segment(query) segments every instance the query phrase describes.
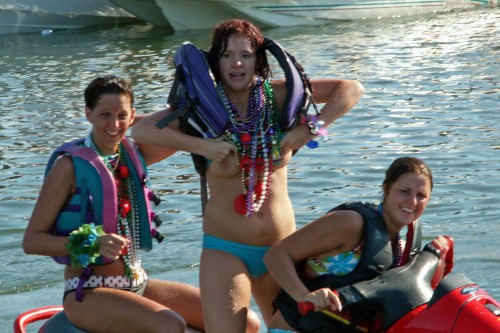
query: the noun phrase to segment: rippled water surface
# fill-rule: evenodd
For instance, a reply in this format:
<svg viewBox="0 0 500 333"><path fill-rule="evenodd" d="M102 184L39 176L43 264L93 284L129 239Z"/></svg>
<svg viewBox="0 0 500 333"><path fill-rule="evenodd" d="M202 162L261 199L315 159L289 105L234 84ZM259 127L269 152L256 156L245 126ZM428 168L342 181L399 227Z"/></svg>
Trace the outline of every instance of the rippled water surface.
<svg viewBox="0 0 500 333"><path fill-rule="evenodd" d="M499 104L500 14L497 7L394 20L341 22L321 27L300 27L264 30L266 35L279 41L299 59L311 77L335 76L361 80L367 93L356 107L330 127L331 136L315 150L301 149L290 166L290 193L295 207L298 225L303 225L344 200L378 201L384 169L398 156L413 155L426 160L434 172L435 186L431 202L422 219L426 241L438 234L448 234L455 238L455 270L466 275L500 300L500 280L497 266L500 262L500 243L497 236L500 229L500 111ZM40 187L46 161L51 151L64 141L84 135L89 127L84 117L82 91L94 76L112 73L127 76L134 84L139 113L151 113L163 107L172 81L172 54L183 41L189 40L204 48L208 46L209 31L170 34L143 24L124 27L58 31L49 36L34 34L0 36L0 250L3 258L0 262L0 332L8 332L16 315L33 307L60 304L62 294L62 268L47 258L24 255L19 245ZM197 283L201 236L198 180L188 155L179 153L173 157L150 168L154 187L164 199L158 210L164 222L160 230L167 235L166 241L142 258L150 276Z"/></svg>

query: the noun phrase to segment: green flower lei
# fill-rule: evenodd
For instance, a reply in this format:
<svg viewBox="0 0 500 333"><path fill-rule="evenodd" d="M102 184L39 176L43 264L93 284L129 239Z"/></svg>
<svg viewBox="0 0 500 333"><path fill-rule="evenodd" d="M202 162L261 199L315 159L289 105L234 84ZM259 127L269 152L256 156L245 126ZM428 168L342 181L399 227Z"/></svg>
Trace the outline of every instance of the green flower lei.
<svg viewBox="0 0 500 333"><path fill-rule="evenodd" d="M68 242L65 246L69 253L72 266L78 268L85 268L90 264L94 263L99 256L99 246L98 237L105 234L102 226L93 224L83 224L79 229L75 230L70 233Z"/></svg>

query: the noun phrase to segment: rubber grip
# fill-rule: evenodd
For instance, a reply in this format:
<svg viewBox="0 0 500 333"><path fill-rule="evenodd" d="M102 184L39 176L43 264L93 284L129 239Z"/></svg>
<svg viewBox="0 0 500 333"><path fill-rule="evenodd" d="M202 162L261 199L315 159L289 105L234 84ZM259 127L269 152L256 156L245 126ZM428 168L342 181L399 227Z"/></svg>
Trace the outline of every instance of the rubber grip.
<svg viewBox="0 0 500 333"><path fill-rule="evenodd" d="M315 310L313 309L315 308L313 303L309 302L299 302L298 305L299 312L301 315L305 315L311 311Z"/></svg>

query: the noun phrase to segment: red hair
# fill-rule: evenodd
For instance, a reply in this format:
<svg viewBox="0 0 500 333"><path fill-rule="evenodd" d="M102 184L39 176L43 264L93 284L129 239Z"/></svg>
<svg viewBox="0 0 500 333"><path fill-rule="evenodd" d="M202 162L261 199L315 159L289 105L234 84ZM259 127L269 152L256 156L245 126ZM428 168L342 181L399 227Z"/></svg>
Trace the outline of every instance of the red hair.
<svg viewBox="0 0 500 333"><path fill-rule="evenodd" d="M259 28L250 22L242 19L230 19L218 24L214 29L212 33L212 42L211 47L207 54L207 58L216 81L219 82L220 78L220 74L219 61L227 49L227 45L229 37L236 34L246 37L250 41L252 48L256 55L256 64L255 73L265 79L269 77L270 70L265 50L263 46L264 38Z"/></svg>

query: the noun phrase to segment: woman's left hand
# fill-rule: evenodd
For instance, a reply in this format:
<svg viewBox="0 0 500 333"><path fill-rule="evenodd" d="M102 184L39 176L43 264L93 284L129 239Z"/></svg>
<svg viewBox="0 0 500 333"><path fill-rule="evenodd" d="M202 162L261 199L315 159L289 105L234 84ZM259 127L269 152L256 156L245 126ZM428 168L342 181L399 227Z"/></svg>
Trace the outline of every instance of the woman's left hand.
<svg viewBox="0 0 500 333"><path fill-rule="evenodd" d="M110 259L117 260L122 254L126 247L129 242L127 239L116 234L106 234L98 237L99 247L99 251L102 256Z"/></svg>
<svg viewBox="0 0 500 333"><path fill-rule="evenodd" d="M286 153L292 150L300 149L310 141L314 139L314 137L310 132L309 127L305 124L300 124L287 132L281 141L281 147L282 153Z"/></svg>

